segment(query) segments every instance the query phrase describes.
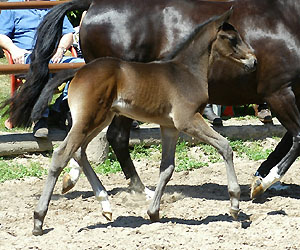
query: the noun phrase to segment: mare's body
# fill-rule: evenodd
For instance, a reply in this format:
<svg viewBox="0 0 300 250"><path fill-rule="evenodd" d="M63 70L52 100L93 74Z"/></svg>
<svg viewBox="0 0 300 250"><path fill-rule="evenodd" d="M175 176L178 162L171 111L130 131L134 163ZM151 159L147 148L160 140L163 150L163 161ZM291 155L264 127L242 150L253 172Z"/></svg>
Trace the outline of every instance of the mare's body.
<svg viewBox="0 0 300 250"><path fill-rule="evenodd" d="M60 21L66 11L80 8L88 11L83 21L80 33L80 41L84 57L87 62L99 57L114 56L125 60L146 62L162 58L184 37L199 23L216 14L220 14L234 4L235 12L230 22L239 30L246 41L252 46L259 61L258 70L250 75L237 68L229 63L216 62L210 72L209 81L209 102L226 105L234 105L267 102L282 124L288 131L284 138L259 171L262 177L268 174L270 169L275 166L274 171L264 179L260 178L256 183L252 192L253 197L262 192L275 181L281 178L299 154L300 115L298 110L300 89L298 83L299 79L300 41L299 33L300 25L300 2L292 0L283 1L279 0L241 0L221 2L190 0L118 0L114 1L106 0L77 0L55 7L40 29L30 74L32 84L27 85L29 93L34 92L29 99L33 102L28 106L26 95L19 98L20 102L11 103L12 119L16 125L29 124L30 110L46 82L47 78L43 73L47 68L47 59L55 47L55 40L59 34ZM131 182L136 189L144 188L135 170L128 151L128 143L131 120L123 117L115 118L109 128L107 137L114 150L127 178L131 178ZM45 45L44 40L49 41Z"/></svg>

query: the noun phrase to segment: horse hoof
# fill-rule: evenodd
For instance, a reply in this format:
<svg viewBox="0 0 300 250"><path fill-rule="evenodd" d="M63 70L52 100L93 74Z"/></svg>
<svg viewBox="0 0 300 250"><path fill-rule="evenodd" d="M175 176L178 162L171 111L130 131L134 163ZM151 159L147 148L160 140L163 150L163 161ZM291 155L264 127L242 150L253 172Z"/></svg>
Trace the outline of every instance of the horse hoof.
<svg viewBox="0 0 300 250"><path fill-rule="evenodd" d="M71 177L67 172L63 177L63 183L62 190L62 194L64 194L70 190L76 185L72 182Z"/></svg>
<svg viewBox="0 0 300 250"><path fill-rule="evenodd" d="M237 220L239 212L240 212L240 209L236 209L232 208L230 210L230 215L235 219L233 220Z"/></svg>
<svg viewBox="0 0 300 250"><path fill-rule="evenodd" d="M151 213L148 209L147 213L150 218L150 221L153 222L158 222L160 218L159 217L159 212L153 213Z"/></svg>
<svg viewBox="0 0 300 250"><path fill-rule="evenodd" d="M253 199L257 198L258 197L264 193L264 189L262 183L262 177L256 176L255 176L253 180L251 185L251 189L250 198Z"/></svg>
<svg viewBox="0 0 300 250"><path fill-rule="evenodd" d="M103 210L102 214L108 221L112 221L112 212L104 212Z"/></svg>
<svg viewBox="0 0 300 250"><path fill-rule="evenodd" d="M43 235L43 230L39 228L37 228L39 229L35 228L32 230L32 234L35 236L38 236Z"/></svg>

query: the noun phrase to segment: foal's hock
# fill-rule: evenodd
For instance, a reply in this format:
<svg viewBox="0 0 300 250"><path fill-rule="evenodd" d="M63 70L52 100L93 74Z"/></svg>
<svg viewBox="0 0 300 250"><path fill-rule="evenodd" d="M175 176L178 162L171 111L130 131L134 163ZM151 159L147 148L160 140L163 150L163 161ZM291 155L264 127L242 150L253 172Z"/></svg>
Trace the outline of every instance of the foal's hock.
<svg viewBox="0 0 300 250"><path fill-rule="evenodd" d="M232 159L232 151L227 140L212 129L204 120L201 114L208 100L207 77L210 65L216 56L229 60L249 71L255 70L256 59L248 45L243 42L240 36L233 26L227 23L232 11L231 10L218 17L215 17L197 27L187 39L183 42L164 60L151 63L142 63L126 62L116 58L103 58L92 61L80 69L70 83L69 92L69 104L73 120L72 128L60 147L55 150L44 189L34 213L34 227L33 234L37 235L42 234L42 226L54 186L59 175L70 159L73 157L83 169L91 184L97 199L101 201L104 216L111 220L112 214L106 190L93 171L87 159L85 151L88 144L103 128L109 125L115 115L122 115L135 119L159 124L161 128L162 140L162 157L159 181L155 191L154 197L148 209L148 215L153 222L159 220L159 214L160 202L164 189L174 170L174 159L176 143L180 131L184 132L212 145L220 152L224 159L227 171L228 181L228 187L231 203L231 214L236 218L239 210L239 201L240 191L235 172Z"/></svg>

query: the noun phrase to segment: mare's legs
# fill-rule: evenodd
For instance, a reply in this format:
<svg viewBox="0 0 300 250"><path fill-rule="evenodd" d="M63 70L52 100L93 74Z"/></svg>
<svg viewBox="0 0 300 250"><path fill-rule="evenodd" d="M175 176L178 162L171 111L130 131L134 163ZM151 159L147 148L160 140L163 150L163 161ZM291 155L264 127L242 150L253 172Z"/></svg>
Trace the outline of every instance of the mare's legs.
<svg viewBox="0 0 300 250"><path fill-rule="evenodd" d="M166 185L170 179L174 170L175 166L174 162L176 145L179 133L175 128L167 128L161 126L162 148L162 158L160 168L159 182L155 190L155 194L147 212L152 222L153 221L158 221L159 217L160 201L164 191Z"/></svg>
<svg viewBox="0 0 300 250"><path fill-rule="evenodd" d="M203 118L200 113L195 113L191 118L183 117L182 115L177 117L178 121L174 124L179 130L184 132L190 135L198 138L198 139L215 147L222 156L225 162L226 170L227 174L228 188L231 204L230 214L235 218L237 218L239 208L240 188L237 179L233 163L233 152L227 140L208 125Z"/></svg>
<svg viewBox="0 0 300 250"><path fill-rule="evenodd" d="M126 179L130 179L130 186L134 191L141 192L145 192L145 187L137 173L129 153L129 144L130 130L132 122L132 119L122 116L115 116L107 131L107 137L108 141L112 147L116 155L117 159L120 163L122 170L125 175Z"/></svg>
<svg viewBox="0 0 300 250"><path fill-rule="evenodd" d="M274 153L269 160L273 160L274 165L270 171L265 177L257 176L254 179L251 185L251 198L255 198L261 194L276 181L280 180L292 164L299 155L300 151L300 114L298 109L295 104L296 102L294 94L290 87L280 89L271 96L266 99L269 104L279 120L282 124L288 131L288 132L284 137L277 147ZM271 161L269 166L273 163Z"/></svg>
<svg viewBox="0 0 300 250"><path fill-rule="evenodd" d="M258 169L255 175L257 176L266 177L266 176L275 165L279 163L282 158L287 154L292 146L293 142L293 136L288 132L286 132L286 133L279 143L278 144L275 149L268 157L266 161L264 161Z"/></svg>

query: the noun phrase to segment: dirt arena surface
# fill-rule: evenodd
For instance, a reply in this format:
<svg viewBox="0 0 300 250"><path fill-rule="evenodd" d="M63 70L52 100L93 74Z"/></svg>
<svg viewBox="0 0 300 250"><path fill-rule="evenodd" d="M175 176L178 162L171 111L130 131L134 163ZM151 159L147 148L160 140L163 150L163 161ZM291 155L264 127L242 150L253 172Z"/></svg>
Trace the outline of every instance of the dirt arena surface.
<svg viewBox="0 0 300 250"><path fill-rule="evenodd" d="M127 192L127 182L121 173L104 176L99 176L109 193L113 212L113 221L109 222L102 216L100 204L95 200L89 184L86 178L82 176L75 188L65 195L61 195L61 177L57 184L45 219L43 236L33 236L31 232L33 227L33 211L38 201L45 179L29 178L22 181L17 180L3 182L0 186L0 249L6 250L13 249L190 249L225 249L235 250L259 249L286 250L300 249L300 164L297 160L282 181L290 188L284 191L267 191L259 200L251 201L249 197L249 184L255 171L261 163L234 157L234 161L239 182L242 190L240 207L241 211L237 221L232 220L228 212L230 204L227 192L227 183L224 162L216 163L188 172L175 172L167 187L161 203L161 222L151 224L146 213L149 202L143 196ZM158 179L159 163L149 159L145 161L135 161L137 169L142 179L147 186L154 189ZM48 165L49 158L40 159Z"/></svg>

